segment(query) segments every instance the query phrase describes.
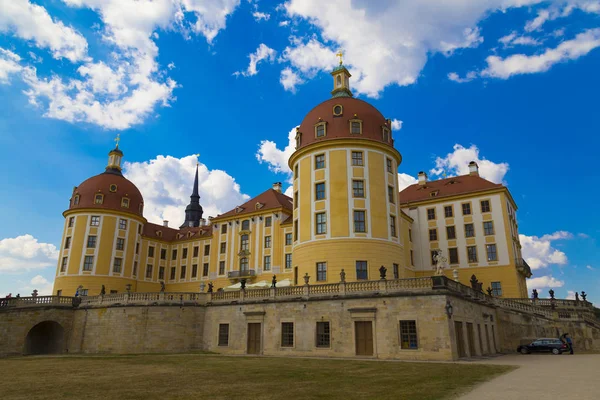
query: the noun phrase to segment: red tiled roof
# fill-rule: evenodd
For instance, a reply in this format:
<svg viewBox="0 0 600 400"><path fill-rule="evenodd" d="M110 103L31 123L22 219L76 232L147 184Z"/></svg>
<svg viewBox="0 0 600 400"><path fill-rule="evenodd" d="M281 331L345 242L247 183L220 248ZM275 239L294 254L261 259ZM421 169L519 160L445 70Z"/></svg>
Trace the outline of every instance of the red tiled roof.
<svg viewBox="0 0 600 400"><path fill-rule="evenodd" d="M240 216L252 213L258 211L263 211L271 209L281 208L292 211L293 207L293 200L284 194L273 189L268 189L268 190L253 198L241 205L223 214L218 215L215 219L221 219L236 216ZM257 203L261 204L261 208L256 208ZM241 211L237 212L237 208L241 208Z"/></svg>
<svg viewBox="0 0 600 400"><path fill-rule="evenodd" d="M293 214L291 214L287 216L287 218L282 221L281 225L287 225L292 224L293 220Z"/></svg>
<svg viewBox="0 0 600 400"><path fill-rule="evenodd" d="M404 204L423 201L432 200L439 198L452 196L493 189L502 188L503 184L496 184L480 177L475 175L465 175L454 177L433 181L429 181L424 185L414 184L406 188L399 193L400 203ZM437 191L435 197L431 194Z"/></svg>
<svg viewBox="0 0 600 400"><path fill-rule="evenodd" d="M196 238L201 238L209 236L212 234L212 225L207 225L199 227L186 227L182 229L171 228L152 223L148 223L144 225L142 235L145 237L168 242L179 241L183 241ZM158 232L162 232L162 236L158 236Z"/></svg>

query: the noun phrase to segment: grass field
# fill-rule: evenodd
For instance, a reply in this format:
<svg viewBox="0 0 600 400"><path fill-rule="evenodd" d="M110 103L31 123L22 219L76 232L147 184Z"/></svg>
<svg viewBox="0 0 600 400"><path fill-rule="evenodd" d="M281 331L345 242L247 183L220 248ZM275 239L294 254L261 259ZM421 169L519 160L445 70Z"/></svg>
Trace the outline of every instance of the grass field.
<svg viewBox="0 0 600 400"><path fill-rule="evenodd" d="M142 399L306 399L442 399L451 398L477 384L512 369L506 366L433 363L413 363L287 358L233 357L199 354L179 354L175 355L89 356L46 356L0 359L0 398L5 399Z"/></svg>

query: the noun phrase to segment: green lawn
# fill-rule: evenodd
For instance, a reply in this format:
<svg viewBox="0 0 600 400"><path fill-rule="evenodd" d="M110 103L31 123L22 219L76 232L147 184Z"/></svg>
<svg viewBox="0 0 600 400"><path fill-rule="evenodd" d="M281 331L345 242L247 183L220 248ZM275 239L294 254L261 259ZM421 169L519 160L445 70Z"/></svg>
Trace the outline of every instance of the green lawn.
<svg viewBox="0 0 600 400"><path fill-rule="evenodd" d="M286 358L239 357L199 354L177 354L173 355L92 356L41 356L0 359L0 398L5 399L146 399L337 399L439 399L450 398L481 382L513 369L505 366L428 363L380 362L366 361Z"/></svg>

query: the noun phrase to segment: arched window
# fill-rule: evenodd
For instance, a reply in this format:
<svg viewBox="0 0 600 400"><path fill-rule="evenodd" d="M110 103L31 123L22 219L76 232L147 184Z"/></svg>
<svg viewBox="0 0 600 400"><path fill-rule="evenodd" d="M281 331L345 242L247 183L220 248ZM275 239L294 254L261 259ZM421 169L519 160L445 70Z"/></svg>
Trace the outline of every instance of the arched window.
<svg viewBox="0 0 600 400"><path fill-rule="evenodd" d="M240 259L240 271L248 271L249 267L248 258L244 257Z"/></svg>
<svg viewBox="0 0 600 400"><path fill-rule="evenodd" d="M342 79L341 75L338 75L337 78L337 87L340 87L342 84Z"/></svg>
<svg viewBox="0 0 600 400"><path fill-rule="evenodd" d="M122 198L122 207L126 208L130 208L129 207L130 200L127 198Z"/></svg>
<svg viewBox="0 0 600 400"><path fill-rule="evenodd" d="M249 248L249 238L247 234L245 234L241 236L241 250L243 251L247 251Z"/></svg>
<svg viewBox="0 0 600 400"><path fill-rule="evenodd" d="M75 195L74 199L73 200L73 205L78 205L80 200L80 196L79 195Z"/></svg>
<svg viewBox="0 0 600 400"><path fill-rule="evenodd" d="M103 195L101 194L96 194L95 197L94 203L97 204L103 204Z"/></svg>
<svg viewBox="0 0 600 400"><path fill-rule="evenodd" d="M246 231L250 229L250 222L249 220L246 220L242 221L242 230L245 231Z"/></svg>

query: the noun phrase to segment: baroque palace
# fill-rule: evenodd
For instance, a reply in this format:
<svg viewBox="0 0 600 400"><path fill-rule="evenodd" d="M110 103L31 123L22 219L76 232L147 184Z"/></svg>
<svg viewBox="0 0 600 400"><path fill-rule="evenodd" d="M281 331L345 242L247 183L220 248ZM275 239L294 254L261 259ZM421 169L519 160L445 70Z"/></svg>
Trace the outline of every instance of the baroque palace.
<svg viewBox="0 0 600 400"><path fill-rule="evenodd" d="M295 150L288 162L293 175L293 198L283 195L280 183L226 213L203 219L197 170L184 223L178 228L150 223L144 218L144 200L138 188L121 174L122 150L110 150L107 170L74 188L67 211L53 295L0 299L0 354L184 352L198 350L232 354L448 360L514 351L522 341L569 332L580 349L600 350L600 324L582 291L582 300L549 299L527 298L526 280L532 272L521 256L514 200L506 187L480 178L477 164L469 163L469 174L429 182L425 173L419 173L418 183L399 191L397 173L402 157L394 145L390 121L371 105L351 96L348 70L341 64L332 72L334 83L333 96L310 111L297 129Z"/></svg>
<svg viewBox="0 0 600 400"><path fill-rule="evenodd" d="M234 285L242 280L250 286L257 283L269 286L273 275L280 281L297 286L307 274L315 283L338 282L343 269L347 281L378 279L381 266L386 267L391 278L431 276L439 264L447 276L466 283L473 274L497 297L527 297L526 280L532 273L521 255L516 216L517 207L508 189L479 177L477 163L469 163L470 174L428 182L425 172L419 172L418 182L399 192L397 174L402 157L394 145L390 121L371 105L351 95L348 70L341 64L332 73L334 84L332 98L319 104L308 113L297 130L295 151L289 159L289 166L293 172L293 198L283 195L280 183L232 210L205 220L200 202L197 171L189 204L185 211L185 222L178 229L148 222L143 215L144 203L141 192L121 174L122 151L117 147L109 153L108 164L104 172L88 179L74 188L65 217L64 231L54 287L56 295L74 295L79 286L82 295L98 295L104 285L106 293L139 292L158 292L163 281L167 292L197 292L210 286L216 290Z"/></svg>

